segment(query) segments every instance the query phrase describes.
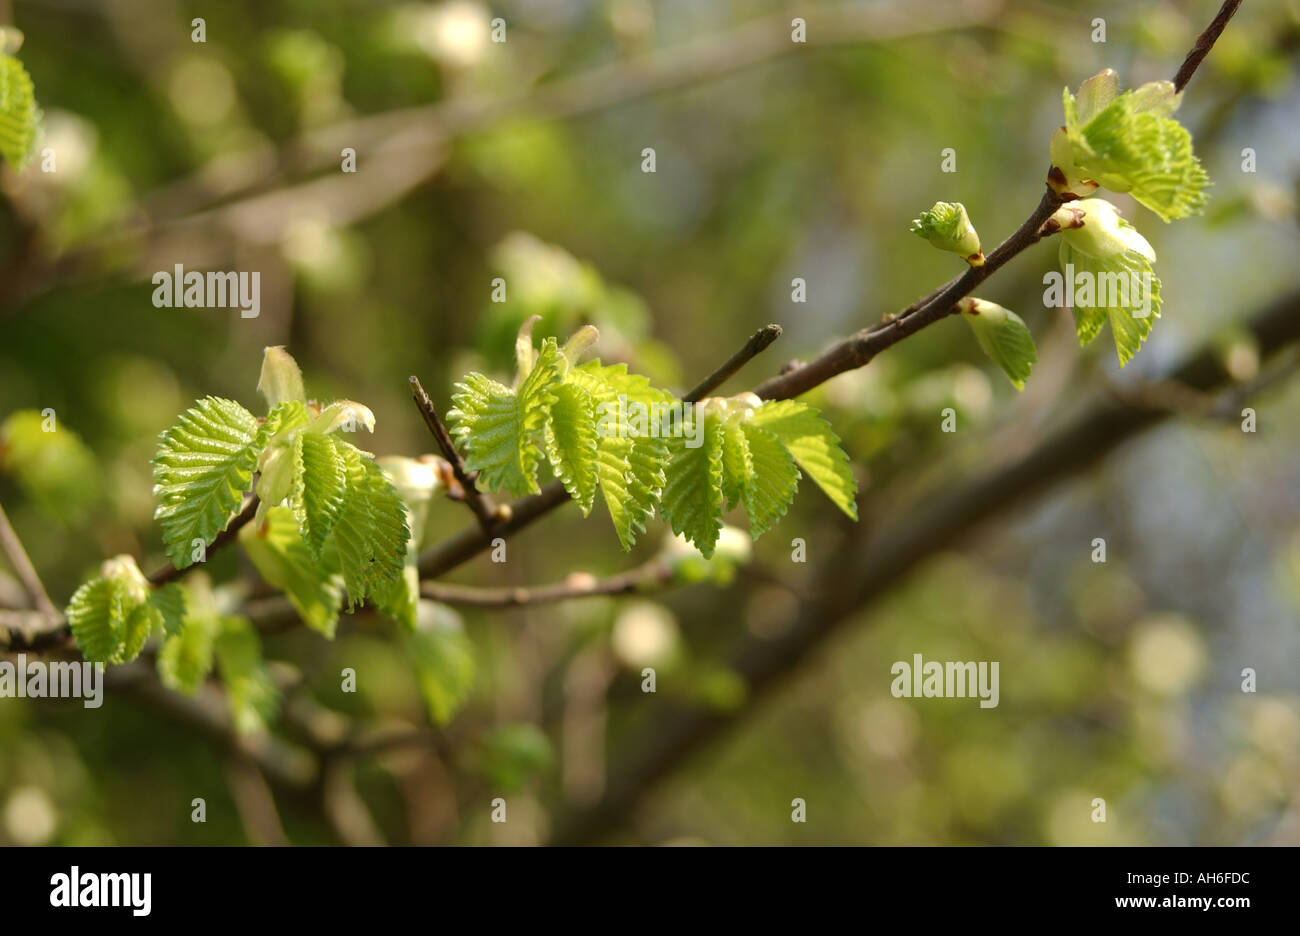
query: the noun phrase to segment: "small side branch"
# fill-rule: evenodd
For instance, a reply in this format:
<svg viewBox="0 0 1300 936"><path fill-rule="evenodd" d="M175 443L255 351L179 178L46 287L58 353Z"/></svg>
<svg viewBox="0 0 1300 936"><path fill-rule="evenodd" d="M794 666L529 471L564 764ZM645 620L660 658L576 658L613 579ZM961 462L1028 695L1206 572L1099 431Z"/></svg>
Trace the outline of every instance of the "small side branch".
<svg viewBox="0 0 1300 936"><path fill-rule="evenodd" d="M755 332L743 347L682 398L686 402L697 402L719 387L752 359L772 344L782 333L781 326L774 324L769 324Z"/></svg>
<svg viewBox="0 0 1300 936"><path fill-rule="evenodd" d="M214 552L224 547L234 540L242 528L254 519L259 505L259 498L254 494L241 510L215 538L205 553L210 556ZM197 563L180 569L169 563L146 576L151 585L159 587L181 578L195 568Z"/></svg>
<svg viewBox="0 0 1300 936"><path fill-rule="evenodd" d="M482 607L512 607L534 605L598 596L608 596L656 591L668 585L672 577L670 568L659 560L654 560L639 567L609 578L598 580L586 573L576 573L562 583L529 588L480 588L427 581L421 583L420 592L422 596L449 604Z"/></svg>
<svg viewBox="0 0 1300 936"><path fill-rule="evenodd" d="M59 619L61 615L50 599L19 538L10 523L1 505L0 508L0 545L23 586L28 593L36 609L49 620Z"/></svg>
<svg viewBox="0 0 1300 936"><path fill-rule="evenodd" d="M464 501L475 515L484 531L489 531L499 522L496 510L486 497L478 491L474 480L467 472L462 458L455 447L448 431L438 415L435 405L422 386L418 378L412 375L409 379L413 398L435 442L443 456L450 465L453 473L463 492Z"/></svg>

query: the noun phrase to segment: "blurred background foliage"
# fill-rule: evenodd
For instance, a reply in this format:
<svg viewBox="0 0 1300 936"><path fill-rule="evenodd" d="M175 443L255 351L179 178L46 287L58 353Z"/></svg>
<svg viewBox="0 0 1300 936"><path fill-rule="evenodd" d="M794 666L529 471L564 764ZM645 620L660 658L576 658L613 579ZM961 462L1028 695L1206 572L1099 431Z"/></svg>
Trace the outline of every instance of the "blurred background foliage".
<svg viewBox="0 0 1300 936"><path fill-rule="evenodd" d="M733 393L917 297L955 273L956 261L907 234L909 219L938 199L963 201L989 249L1037 201L1063 88L1111 65L1127 86L1170 75L1218 2L781 2L604 0L390 3L379 0L10 0L0 11L27 36L19 55L33 77L57 171L3 172L0 229L0 498L57 604L106 556L132 552L147 570L163 561L149 487L155 438L193 398L212 393L252 403L263 346L284 343L303 366L311 395L363 400L378 416L371 451L415 455L433 448L406 387L416 373L445 410L453 381L470 369L507 373L517 324L540 314L539 337L597 324L601 354L682 392L770 320L784 325L782 340L727 387ZM291 687L285 709L328 734L354 724L419 730L419 744L370 743L320 761L318 779L297 789L263 776L150 696L110 695L102 709L0 699L0 842L20 843L547 842L559 817L600 797L609 760L636 748L646 713L667 702L745 714L739 725L621 815L609 840L660 843L1300 843L1300 511L1296 384L1285 382L1257 400L1259 432L1205 419L1179 419L919 567L761 700L721 660L736 638L777 639L846 524L811 486L747 561L678 569L698 582L658 595L501 611L425 607L432 626L406 639L372 619L345 625L333 644L302 628L264 637L268 656ZM1163 373L1188 352L1213 341L1243 379L1258 368L1235 323L1296 284L1300 4L1247 2L1192 84L1181 112L1216 185L1207 217L1167 227L1122 196L1118 202L1158 250L1166 311L1138 358L1121 376L1104 341L1078 351L1067 312L1042 308L1041 279L1056 251L1039 247L997 275L980 294L1020 312L1037 336L1041 360L1022 395L991 369L965 327L937 326L813 392L860 471L864 525L950 481L1026 449L1097 394ZM511 541L507 564L475 559L452 580L514 586L617 573L661 549L662 524L628 557L603 518L564 509ZM174 266L261 271L262 313L152 307L150 276ZM1001 705L890 697L892 662L924 659L1001 661ZM431 506L425 542L442 540L472 521L460 504ZM207 567L217 583L256 574L233 549ZM637 93L643 62L661 62L662 94ZM21 606L22 591L0 566L0 605ZM794 15L808 20L808 47L787 42ZM509 822L490 823L492 797L507 797ZM794 796L808 801L806 826L789 821ZM946 406L958 411L959 433L938 431ZM657 693L638 691L644 666L656 667ZM343 147L356 149L356 174L338 171ZM939 172L943 148L957 150L957 173ZM807 303L791 303L792 278L807 280ZM192 798L207 799L207 823L191 822ZM1243 667L1258 672L1258 693L1241 692ZM794 537L807 541L808 564L790 561ZM1108 822L1090 821L1095 796L1107 799ZM508 302L491 302L493 277L506 279ZM1107 563L1089 560L1095 537L1107 539ZM507 42L490 42L493 17L506 20ZM359 673L355 694L340 689L342 668ZM1091 41L1094 16L1106 19L1107 42ZM640 171L645 146L656 149L656 173ZM1257 172L1242 172L1243 147L1256 150ZM206 42L192 42L192 18L205 18ZM309 749L286 723L276 738ZM38 431L48 409L60 431Z"/></svg>

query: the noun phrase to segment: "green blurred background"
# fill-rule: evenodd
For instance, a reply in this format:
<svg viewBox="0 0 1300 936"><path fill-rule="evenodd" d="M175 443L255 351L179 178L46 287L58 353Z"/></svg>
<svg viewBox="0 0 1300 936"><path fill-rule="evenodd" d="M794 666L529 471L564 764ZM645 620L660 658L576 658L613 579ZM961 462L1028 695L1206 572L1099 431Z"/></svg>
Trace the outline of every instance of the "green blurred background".
<svg viewBox="0 0 1300 936"><path fill-rule="evenodd" d="M406 383L415 373L443 408L465 371L507 372L517 324L536 312L541 336L597 324L600 352L681 393L770 321L785 335L727 387L734 393L911 301L956 273L958 262L907 233L910 220L936 200L964 201L989 250L1038 200L1062 90L1111 65L1127 86L1172 75L1217 2L647 2L643 0L393 3L376 0L11 0L0 11L20 30L57 171L3 172L0 208L0 415L53 408L61 426L57 454L25 452L12 422L0 456L0 499L57 604L108 555L133 553L147 570L163 561L149 487L155 437L196 397L213 393L253 404L263 346L285 344L303 367L310 396L363 400L378 417L370 451L413 455L433 450ZM731 728L639 775L635 795L577 840L661 843L916 843L1111 844L1300 843L1300 470L1296 382L1280 381L1254 401L1260 430L1243 434L1236 419L1178 418L931 557L835 632L786 680L758 694L726 667L726 647L780 638L834 551L857 548L882 516L1032 445L1091 399L1157 376L1209 342L1247 379L1259 363L1237 324L1296 284L1300 122L1300 3L1247 1L1191 85L1181 112L1215 184L1207 216L1168 226L1121 196L1116 201L1158 250L1165 312L1135 362L1120 374L1106 338L1080 351L1067 312L1042 308L1041 276L1055 265L1055 247L1034 248L980 289L1027 319L1041 359L1023 395L990 367L966 328L943 322L810 394L839 432L860 476L864 529L855 534L813 485L732 574L655 596L461 615L474 652L450 673L425 667L378 621L356 621L333 644L301 629L266 636L266 653L293 680L285 711L322 731L415 729L416 743L372 744L327 757L294 719L233 753L149 693L109 694L103 709L0 699L0 841L11 843L542 843L597 807L639 755L658 707L716 712ZM588 520L563 509L511 541L507 564L477 558L449 578L479 585L521 585L620 572L663 547L662 523L627 557L599 507ZM261 271L261 314L153 307L150 276L174 266ZM891 698L891 663L925 659L1001 661L1001 704ZM473 521L460 504L435 503L425 541L438 542ZM302 783L269 777L247 751L286 753L307 765ZM432 726L428 695L458 692L472 666L473 684L446 725ZM214 580L256 576L232 549L212 559ZM0 563L0 605L21 606L23 594ZM342 666L361 674L355 695L339 691ZM658 693L638 691L643 666L657 668ZM808 44L788 41L793 16L807 20ZM960 432L939 432L941 409L958 411ZM509 802L508 822L489 822L493 796ZM489 301L495 276L506 277L509 302ZM342 148L355 148L357 173L339 172ZM791 303L792 278L807 280L807 303ZM791 562L792 538L807 541L808 563ZM807 801L807 823L791 823L792 798ZM191 822L192 798L207 800L207 822ZM1107 563L1090 561L1094 538L1107 539ZM1107 822L1091 822L1093 797L1107 800ZM1258 692L1241 692L1244 667L1258 672ZM944 148L956 149L957 172L939 171ZM656 149L656 173L641 172L643 148ZM192 18L204 17L207 42L192 42ZM493 17L505 19L506 42L491 42ZM1106 19L1106 43L1092 42L1094 17ZM1256 150L1257 172L1242 172L1244 147Z"/></svg>

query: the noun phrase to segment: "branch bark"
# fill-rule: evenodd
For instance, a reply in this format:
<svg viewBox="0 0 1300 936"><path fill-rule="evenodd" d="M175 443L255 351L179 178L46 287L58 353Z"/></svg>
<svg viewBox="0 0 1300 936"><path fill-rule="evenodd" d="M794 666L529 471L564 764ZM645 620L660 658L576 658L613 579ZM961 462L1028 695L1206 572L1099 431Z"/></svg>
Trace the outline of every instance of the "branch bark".
<svg viewBox="0 0 1300 936"><path fill-rule="evenodd" d="M462 489L464 501L474 514L485 533L489 532L498 521L495 508L487 498L478 491L475 480L466 470L464 462L440 417L432 400L425 391L417 377L411 376L409 380L414 400L436 444L451 467L454 477Z"/></svg>

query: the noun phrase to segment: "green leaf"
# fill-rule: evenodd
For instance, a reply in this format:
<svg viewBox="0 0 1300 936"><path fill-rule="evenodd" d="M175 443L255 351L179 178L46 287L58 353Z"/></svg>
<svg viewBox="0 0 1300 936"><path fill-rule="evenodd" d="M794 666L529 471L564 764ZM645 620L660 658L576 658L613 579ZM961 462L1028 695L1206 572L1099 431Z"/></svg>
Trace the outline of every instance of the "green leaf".
<svg viewBox="0 0 1300 936"><path fill-rule="evenodd" d="M827 422L815 409L798 401L785 400L766 403L753 411L752 424L768 430L780 440L801 468L846 515L857 521L856 493L857 485L847 456L840 446L838 437Z"/></svg>
<svg viewBox="0 0 1300 936"><path fill-rule="evenodd" d="M577 384L559 383L551 390L554 399L550 407L545 430L546 453L552 468L584 515L590 512L598 479L597 462L598 438L592 396Z"/></svg>
<svg viewBox="0 0 1300 936"><path fill-rule="evenodd" d="M1067 88L1064 94L1066 125L1074 171L1079 177L1092 178L1110 191L1127 192L1166 221L1201 213L1207 200L1208 176L1194 152L1189 131L1169 116L1178 106L1181 96L1175 93L1172 82L1153 82L1117 95L1093 114L1077 105ZM1096 102L1098 106L1106 100L1105 96Z"/></svg>
<svg viewBox="0 0 1300 936"><path fill-rule="evenodd" d="M72 633L80 651L88 661L102 663L116 662L125 643L127 628L127 618L134 606L127 583L118 578L96 578L80 586L70 600L65 612Z"/></svg>
<svg viewBox="0 0 1300 936"><path fill-rule="evenodd" d="M302 620L312 629L331 639L335 633L342 599L343 581L336 552L327 549L319 559L313 556L300 535L297 522L290 508L281 506L268 509L262 523L246 525L240 532L239 539L250 559L266 582L286 593Z"/></svg>
<svg viewBox="0 0 1300 936"><path fill-rule="evenodd" d="M515 390L479 374L472 374L457 386L453 399L454 406L448 415L453 433L466 452L466 469L479 472L481 480L490 489L508 491L517 496L538 491L537 470L541 457L540 440L552 400L552 385L558 378L563 360L553 339L547 339L532 369Z"/></svg>
<svg viewBox="0 0 1300 936"><path fill-rule="evenodd" d="M565 384L575 384L588 392L596 403L598 444L596 473L603 497L623 550L629 550L653 513L664 486L668 447L665 440L647 435L627 435L617 425L621 395L622 405L637 404L648 407L655 404L672 402L671 395L652 386L645 376L629 374L625 364L603 366L598 359L569 370L565 377Z"/></svg>
<svg viewBox="0 0 1300 936"><path fill-rule="evenodd" d="M248 489L257 460L258 425L254 417L235 402L208 396L182 415L176 425L164 432L154 463L154 493L160 502L154 516L161 521L167 554L178 569L191 565L192 540L199 539L209 545L240 507L244 492Z"/></svg>
<svg viewBox="0 0 1300 936"><path fill-rule="evenodd" d="M32 80L19 60L9 55L0 55L0 153L14 170L19 171L25 166L35 144L41 117L35 98Z"/></svg>
<svg viewBox="0 0 1300 936"><path fill-rule="evenodd" d="M667 440L670 457L660 507L661 512L675 534L684 536L707 558L712 555L719 536L723 506L723 473L722 442L718 420L697 415L704 420L701 444L695 447L688 446L689 439L679 437Z"/></svg>
<svg viewBox="0 0 1300 936"><path fill-rule="evenodd" d="M183 587L174 582L149 591L148 602L160 614L160 625L168 636L179 633L182 627L187 605Z"/></svg>
<svg viewBox="0 0 1300 936"><path fill-rule="evenodd" d="M294 458L295 468L292 491L293 509L305 542L315 557L319 557L344 505L347 482L344 460L332 437L304 431L296 436L294 442Z"/></svg>
<svg viewBox="0 0 1300 936"><path fill-rule="evenodd" d="M332 531L349 600L349 610L362 601L381 583L394 581L401 576L410 533L403 504L396 491L375 462L348 443L336 439L335 443L345 460L348 482L344 504Z"/></svg>
<svg viewBox="0 0 1300 936"><path fill-rule="evenodd" d="M166 638L158 654L157 669L164 684L173 690L192 696L211 672L214 662L214 644L221 627L220 619L207 609L189 614L180 633Z"/></svg>
<svg viewBox="0 0 1300 936"><path fill-rule="evenodd" d="M1060 263L1068 281L1071 271L1076 279L1081 272L1087 275L1082 282L1094 284L1086 293L1077 285L1072 306L1080 345L1085 345L1094 339L1108 320L1111 324L1119 363L1122 367L1136 354L1160 313L1160 279L1154 275L1150 261L1135 250L1105 259L1098 259L1075 249L1069 239L1062 239L1059 250ZM1137 295L1146 295L1147 302L1138 302ZM1135 288L1133 282L1146 284Z"/></svg>
<svg viewBox="0 0 1300 936"><path fill-rule="evenodd" d="M419 686L431 719L436 725L446 725L468 696L475 677L475 661L473 647L454 614L446 609L439 607L440 615L446 619L436 622L434 626L417 630L408 636L408 656L414 668Z"/></svg>
<svg viewBox="0 0 1300 936"><path fill-rule="evenodd" d="M301 371L293 357L281 346L264 348L264 358L257 388L258 392L263 395L269 408L273 409L286 402L305 402L305 393Z"/></svg>
<svg viewBox="0 0 1300 936"><path fill-rule="evenodd" d="M1031 333L1020 317L999 305L979 299L968 298L959 303L963 318L969 323L982 349L1003 371L1018 390L1022 390L1036 360L1036 349Z"/></svg>
<svg viewBox="0 0 1300 936"><path fill-rule="evenodd" d="M756 539L773 526L784 516L796 492L800 475L791 454L773 433L747 420L740 423L748 446L752 468L748 482L743 489L743 500L750 524L751 536Z"/></svg>
<svg viewBox="0 0 1300 936"><path fill-rule="evenodd" d="M754 465L747 438L742 427L742 418L732 417L721 421L719 428L721 437L723 470L722 489L726 509L730 509L742 501L746 488L750 485L754 470Z"/></svg>
<svg viewBox="0 0 1300 936"><path fill-rule="evenodd" d="M233 723L240 734L249 734L264 731L274 719L279 709L280 693L269 671L263 662L260 638L252 625L245 617L229 616L220 619L220 629L213 646L219 674L226 689L226 694Z"/></svg>
<svg viewBox="0 0 1300 936"><path fill-rule="evenodd" d="M148 602L143 602L135 606L127 616L123 634L122 644L112 662L119 663L129 662L138 656L150 635L163 627L163 619L160 611Z"/></svg>

